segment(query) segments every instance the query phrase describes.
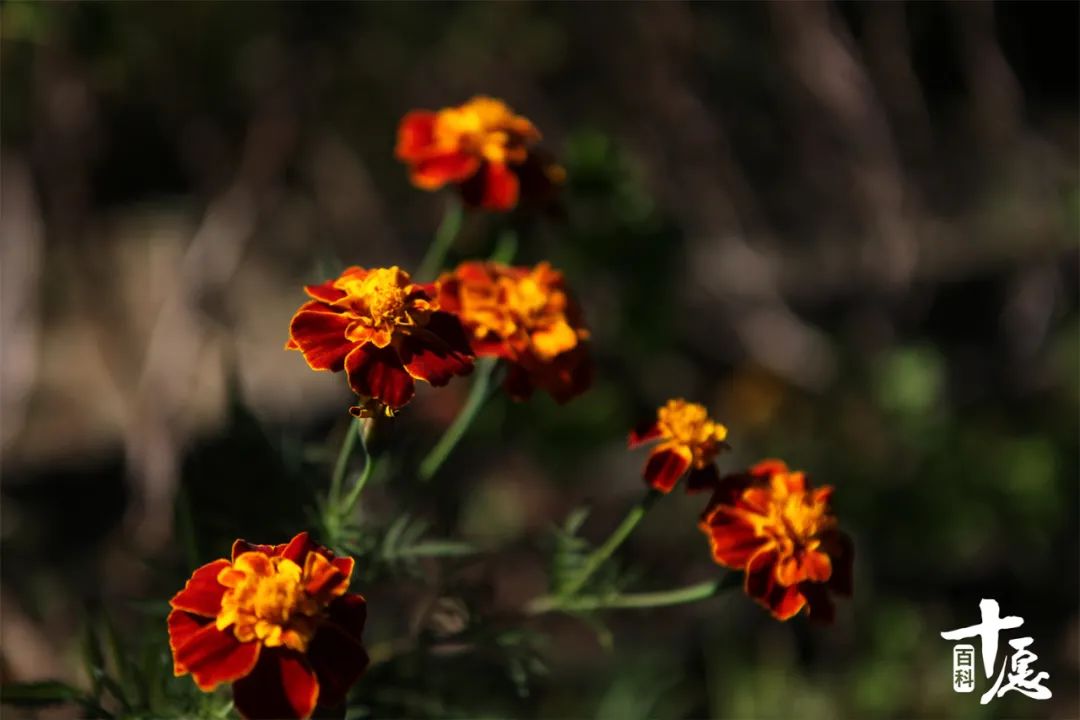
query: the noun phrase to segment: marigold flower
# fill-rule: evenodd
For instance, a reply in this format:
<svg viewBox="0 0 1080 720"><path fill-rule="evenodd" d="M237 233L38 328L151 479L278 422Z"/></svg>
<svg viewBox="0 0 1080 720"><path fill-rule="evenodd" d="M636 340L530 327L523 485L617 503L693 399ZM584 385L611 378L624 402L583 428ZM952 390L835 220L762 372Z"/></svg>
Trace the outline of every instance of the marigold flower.
<svg viewBox="0 0 1080 720"><path fill-rule="evenodd" d="M790 470L781 460L766 460L744 473L723 478L699 526L709 538L714 559L719 564L745 572L744 587L747 594L765 607L779 620L788 620L806 607L812 620L831 622L835 614L831 594L851 595L852 591L853 546L849 538L837 529L837 521L830 511L831 486L810 487L803 472Z"/></svg>
<svg viewBox="0 0 1080 720"><path fill-rule="evenodd" d="M444 386L453 376L469 374L473 366L473 354L460 323L455 316L439 309L433 285L412 283L409 274L396 266L368 270L356 266L346 269L337 279L304 288L312 300L300 307L290 323L290 338L285 348L299 350L311 368L316 370L345 371L351 388L366 401L351 410L353 414L365 417L381 412L392 414L412 399L415 389L414 380L422 380L434 386Z"/></svg>
<svg viewBox="0 0 1080 720"><path fill-rule="evenodd" d="M254 545L238 539L233 545L231 560L220 559L196 569L182 590L173 597L167 623L176 677L191 674L199 689L209 693L222 683L232 683L235 708L246 718L307 718L317 705L337 706L369 664L361 639L366 618L366 601L361 595L347 592L354 564L350 557L337 558L327 549L311 542L306 532L281 545Z"/></svg>
<svg viewBox="0 0 1080 720"><path fill-rule="evenodd" d="M459 317L470 337L473 349L479 355L506 359L509 367L504 387L512 397L519 400L528 398L536 388L546 391L558 402L565 402L586 390L591 381L591 362L587 347L589 332L584 326L581 310L568 294L562 274L544 261L534 267L513 267L494 262L470 261L461 264L451 273L444 273L437 282L439 306Z"/></svg>
<svg viewBox="0 0 1080 720"><path fill-rule="evenodd" d="M726 427L710 418L704 406L678 398L670 400L658 410L656 420L632 431L628 443L631 449L656 440L661 441L652 450L646 462L643 474L647 483L660 492L669 493L681 477L689 471L687 492L715 489L720 478L714 460L720 452L728 447L724 441L727 435Z"/></svg>
<svg viewBox="0 0 1080 720"><path fill-rule="evenodd" d="M458 185L464 199L469 205L495 211L507 211L516 206L520 195L543 200L566 177L563 168L532 148L540 139L540 133L527 118L517 115L502 101L478 95L461 106L444 108L436 112L421 110L409 112L399 124L396 152L398 158L410 165L412 183L422 189L435 190L449 183Z"/></svg>

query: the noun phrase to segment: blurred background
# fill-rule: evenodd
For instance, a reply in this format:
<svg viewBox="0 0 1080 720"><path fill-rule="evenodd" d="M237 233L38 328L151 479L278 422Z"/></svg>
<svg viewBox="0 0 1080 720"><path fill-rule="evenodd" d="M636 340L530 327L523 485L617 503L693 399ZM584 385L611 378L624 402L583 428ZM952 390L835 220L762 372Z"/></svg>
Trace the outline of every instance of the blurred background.
<svg viewBox="0 0 1080 720"><path fill-rule="evenodd" d="M356 588L370 599L366 639L375 660L348 717L838 718L1079 717L1078 574L1080 317L1078 313L1078 5L1074 3L118 3L5 3L1 6L0 401L2 440L1 678L6 682L52 679L97 688L100 665L132 686L129 715L204 713L189 678L170 679L163 604L197 564L224 555L234 537L277 543L310 524L303 508L324 490L352 397L341 377L311 372L283 344L304 283L331 276L344 264L416 266L449 198L413 189L392 152L397 121L407 110L457 104L480 92L500 97L534 121L569 172L560 214L529 223L516 259L563 267L594 329L595 386L562 408L543 396L519 405L495 398L434 484L420 485L412 469L463 403L468 382L420 394L395 423L385 466L361 502L369 548ZM677 394L705 403L730 429L727 471L775 455L835 488L835 512L856 541L856 595L830 629L774 621L738 591L693 606L536 620L497 633L498 620L545 590L556 527L576 508L591 509L578 535L599 543L640 495L643 454L625 451L625 432ZM1022 618L1054 699L1039 703L1014 692L986 706L951 691L951 645L938 632L975 623L983 596ZM717 572L695 522L705 499L674 494L656 507L618 557L631 590L657 590L707 579ZM479 555L408 562L395 544L420 536L468 540ZM469 216L451 260L488 254L498 219ZM7 712L72 718L87 710L62 706Z"/></svg>

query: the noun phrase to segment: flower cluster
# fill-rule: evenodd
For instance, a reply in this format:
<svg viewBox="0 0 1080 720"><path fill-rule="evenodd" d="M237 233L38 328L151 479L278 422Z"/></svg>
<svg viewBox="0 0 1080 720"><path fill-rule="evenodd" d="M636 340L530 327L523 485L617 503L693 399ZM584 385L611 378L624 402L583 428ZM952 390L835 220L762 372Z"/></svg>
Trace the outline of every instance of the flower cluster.
<svg viewBox="0 0 1080 720"><path fill-rule="evenodd" d="M688 492L711 490L712 495L699 526L709 539L714 560L720 565L744 572L744 591L780 620L788 620L806 607L812 620L831 622L835 613L831 594L851 595L853 546L849 538L837 529L837 521L829 509L832 487L810 488L803 472L791 471L781 460L765 460L745 472L720 477L714 458L727 447L725 426L711 419L705 406L674 398L658 409L657 418L630 433L630 448L657 441L644 467L644 480L656 491L667 494L686 475Z"/></svg>
<svg viewBox="0 0 1080 720"><path fill-rule="evenodd" d="M343 372L360 402L349 410L360 418L395 414L414 397L417 380L438 387L473 371L476 356L499 359L506 365L505 392L517 401L543 390L561 404L585 391L591 383L590 334L562 273L544 261L534 266L513 266L491 261L465 261L430 284L415 282L401 267L347 268L336 278L304 288L309 298L292 316L286 348L299 351L312 370ZM237 539L230 556L199 567L172 600L167 623L175 676L189 675L203 692L231 683L236 710L246 718L306 718L322 707L338 706L369 665L362 638L366 617L366 599L349 591L354 564L301 533L283 545L255 545ZM646 502L671 492L684 476L687 492L713 492L700 522L716 563L745 573L744 591L782 621L806 609L812 619L832 620L832 594L851 594L853 548L829 509L832 487L811 488L804 475L776 460L763 462L743 473L721 476L715 461L727 448L727 429L701 405L674 398L658 409L655 418L630 433L630 448L653 444L642 473L650 491ZM409 113L400 124L396 153L410 167L412 183L427 190L454 184L467 205L494 211L509 211L523 199L546 199L563 180L563 170L534 147L541 137L532 123L493 98L477 97L458 107ZM566 595L576 593L641 517L636 513L585 564ZM365 473L341 508L333 481L328 506L340 518L351 512L375 457L369 455ZM340 479L350 456L346 442L334 479ZM332 545L340 526L328 521L325 526Z"/></svg>
<svg viewBox="0 0 1080 720"><path fill-rule="evenodd" d="M414 185L425 190L435 190L449 183L457 186L466 204L492 211L506 211L515 207L520 197L541 201L549 199L566 176L563 168L533 147L542 137L530 120L514 113L504 102L488 97L478 96L460 106L444 108L436 112L419 110L408 113L399 126L396 156L410 166L410 176Z"/></svg>
<svg viewBox="0 0 1080 720"><path fill-rule="evenodd" d="M336 706L344 700L346 692L365 671L369 660L361 642L366 616L366 603L362 595L347 593L354 565L352 558L337 558L329 550L313 543L303 532L284 545L254 545L238 539L233 546L231 560L218 559L195 570L185 587L171 599L167 625L176 676L191 674L197 686L207 693L223 683L232 683L235 708L246 718L307 718L317 705Z"/></svg>
<svg viewBox="0 0 1080 720"><path fill-rule="evenodd" d="M351 388L362 400L350 410L360 417L394 413L413 398L416 379L440 387L453 377L471 373L475 355L501 358L507 362L506 390L513 399L525 399L538 387L563 403L587 389L591 379L591 363L587 348L588 333L579 306L570 299L562 274L543 262L534 267L512 267L497 263L465 262L434 284L417 284L399 267L370 269L351 267L335 280L304 288L311 299L294 314L286 348L300 351L312 370L345 371Z"/></svg>

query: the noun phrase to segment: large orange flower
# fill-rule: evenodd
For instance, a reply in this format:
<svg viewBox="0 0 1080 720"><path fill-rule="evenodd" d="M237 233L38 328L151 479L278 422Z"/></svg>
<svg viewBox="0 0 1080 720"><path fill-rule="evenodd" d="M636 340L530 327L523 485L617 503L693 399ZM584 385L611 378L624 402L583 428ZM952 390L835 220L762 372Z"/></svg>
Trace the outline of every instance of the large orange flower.
<svg viewBox="0 0 1080 720"><path fill-rule="evenodd" d="M643 474L647 483L660 492L669 493L681 477L689 471L686 488L689 493L715 489L720 478L714 460L720 452L728 447L725 441L727 430L725 426L711 419L705 406L679 398L670 400L657 411L657 419L631 432L628 446L633 449L649 442L660 441L652 450L647 460Z"/></svg>
<svg viewBox="0 0 1080 720"><path fill-rule="evenodd" d="M502 358L509 364L505 385L507 392L516 399L525 399L537 388L547 391L557 402L564 402L586 390L591 381L591 362L587 347L588 331L585 327L580 308L568 295L563 275L544 262L534 267L513 267L494 262L468 261L440 277L437 284L440 307L460 317L477 355Z"/></svg>
<svg viewBox="0 0 1080 720"><path fill-rule="evenodd" d="M366 618L366 602L362 596L347 592L354 564L352 558L336 558L330 551L311 542L303 532L284 545L254 545L238 539L233 545L231 560L219 559L197 569L180 592L171 599L168 629L176 676L191 674L198 688L208 693L222 683L232 683L235 708L246 718L309 718L317 705L338 706L369 663L361 641Z"/></svg>
<svg viewBox="0 0 1080 720"><path fill-rule="evenodd" d="M352 408L354 415L367 416L383 411L390 415L414 396L414 380L421 380L436 386L445 385L453 376L468 374L472 369L472 352L460 323L454 315L440 310L434 296L434 286L411 283L409 274L395 267L368 270L351 266L337 279L304 288L312 300L303 305L292 318L287 348L299 350L311 368L318 370L346 371L351 388L365 400L360 406Z"/></svg>
<svg viewBox="0 0 1080 720"><path fill-rule="evenodd" d="M543 200L564 180L565 170L532 147L540 138L540 133L527 118L514 114L506 104L490 97L478 96L460 106L445 108L436 112L421 110L409 112L399 124L396 157L410 165L413 185L428 190L438 189L449 183L458 185L467 204L489 210L504 211L514 208L521 195Z"/></svg>
<svg viewBox="0 0 1080 720"><path fill-rule="evenodd" d="M724 477L699 526L709 538L714 559L719 564L745 572L744 587L747 594L768 609L778 620L788 620L806 607L814 620L831 622L835 613L831 592L849 596L852 591L853 546L849 538L838 530L836 518L830 513L829 500L833 491L831 486L810 487L802 471L790 471L783 461L767 459L745 473Z"/></svg>

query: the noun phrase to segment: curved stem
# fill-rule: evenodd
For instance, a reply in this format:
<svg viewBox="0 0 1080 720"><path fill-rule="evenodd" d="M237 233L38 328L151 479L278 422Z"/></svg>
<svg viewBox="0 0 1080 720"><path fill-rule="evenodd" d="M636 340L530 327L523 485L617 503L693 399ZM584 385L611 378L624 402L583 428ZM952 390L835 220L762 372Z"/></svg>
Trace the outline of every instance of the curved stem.
<svg viewBox="0 0 1080 720"><path fill-rule="evenodd" d="M558 596L542 596L533 600L526 606L525 611L527 615L538 615L554 611L582 611L604 609L648 608L689 603L715 596L734 584L729 581L731 573L719 579L712 580L681 588L663 591L643 593L605 596L588 596L573 598L565 598Z"/></svg>
<svg viewBox="0 0 1080 720"><path fill-rule="evenodd" d="M364 467L343 503L340 507L340 517L343 522L347 520L352 514L363 490L372 475L375 464L375 459L370 452L366 452L366 458Z"/></svg>
<svg viewBox="0 0 1080 720"><path fill-rule="evenodd" d="M497 362L497 358L483 358L476 363L476 376L465 404L455 419L437 443L420 464L419 473L421 480L428 481L435 475L471 425L489 395L492 377Z"/></svg>
<svg viewBox="0 0 1080 720"><path fill-rule="evenodd" d="M415 274L417 282L429 282L435 279L443 265L447 255L455 240L461 228L464 213L461 200L452 195L441 222L428 249Z"/></svg>
<svg viewBox="0 0 1080 720"><path fill-rule="evenodd" d="M626 539L641 521L662 493L650 489L645 497L633 507L617 528L612 533L605 542L588 556L580 571L559 594L563 597L572 596L580 590L588 580Z"/></svg>

